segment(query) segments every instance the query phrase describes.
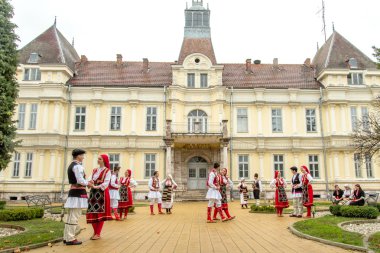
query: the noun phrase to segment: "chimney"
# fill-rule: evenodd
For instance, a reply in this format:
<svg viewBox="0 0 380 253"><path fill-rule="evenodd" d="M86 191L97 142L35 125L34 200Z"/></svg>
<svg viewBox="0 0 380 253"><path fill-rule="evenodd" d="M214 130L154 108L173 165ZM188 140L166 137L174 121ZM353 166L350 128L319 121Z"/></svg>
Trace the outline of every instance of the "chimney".
<svg viewBox="0 0 380 253"><path fill-rule="evenodd" d="M148 72L149 70L149 62L148 58L143 58L143 70L144 72Z"/></svg>
<svg viewBox="0 0 380 253"><path fill-rule="evenodd" d="M246 59L246 70L247 72L251 72L252 71L251 68L251 63L252 65L251 59Z"/></svg>
<svg viewBox="0 0 380 253"><path fill-rule="evenodd" d="M88 60L86 56L85 55L81 55L81 57L80 62L83 63L87 62Z"/></svg>
<svg viewBox="0 0 380 253"><path fill-rule="evenodd" d="M275 66L277 69L278 65L278 58L274 58L273 61L274 68Z"/></svg>
<svg viewBox="0 0 380 253"><path fill-rule="evenodd" d="M305 66L310 67L311 65L311 59L309 58L307 58L304 63Z"/></svg>
<svg viewBox="0 0 380 253"><path fill-rule="evenodd" d="M121 66L123 62L122 57L122 55L121 54L117 54L117 61L116 62L118 66Z"/></svg>

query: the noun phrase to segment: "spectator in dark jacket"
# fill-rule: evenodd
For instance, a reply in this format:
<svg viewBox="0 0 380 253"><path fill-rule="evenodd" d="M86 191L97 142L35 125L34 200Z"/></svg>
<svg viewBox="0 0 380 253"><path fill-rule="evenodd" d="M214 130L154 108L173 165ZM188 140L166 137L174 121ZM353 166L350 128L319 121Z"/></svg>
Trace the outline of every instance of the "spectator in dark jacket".
<svg viewBox="0 0 380 253"><path fill-rule="evenodd" d="M344 193L342 189L337 185L335 185L335 189L333 195L333 201L332 199L333 204L337 204L341 201L343 200L343 193Z"/></svg>
<svg viewBox="0 0 380 253"><path fill-rule="evenodd" d="M356 184L355 187L352 197L352 200L351 200L349 205L360 206L364 206L365 202L365 192L364 192L359 184Z"/></svg>

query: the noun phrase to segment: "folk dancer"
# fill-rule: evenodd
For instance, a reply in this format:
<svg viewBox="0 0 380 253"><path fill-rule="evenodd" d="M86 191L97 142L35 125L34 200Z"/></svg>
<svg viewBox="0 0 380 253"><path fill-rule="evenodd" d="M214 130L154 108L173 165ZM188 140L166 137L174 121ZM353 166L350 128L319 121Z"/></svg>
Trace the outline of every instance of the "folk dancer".
<svg viewBox="0 0 380 253"><path fill-rule="evenodd" d="M109 189L110 194L111 206L112 209L114 213L115 219L119 221L120 219L120 217L118 213L118 203L120 199L120 197L119 190L120 186L118 178L118 174L120 170L120 166L115 166L112 172L111 177Z"/></svg>
<svg viewBox="0 0 380 253"><path fill-rule="evenodd" d="M252 184L253 189L253 193L255 201L256 206L259 206L260 204L260 195L262 191L262 185L261 181L258 176L258 173L255 173L254 176L254 180Z"/></svg>
<svg viewBox="0 0 380 253"><path fill-rule="evenodd" d="M123 211L125 216L124 220L125 219L126 219L128 214L129 208L133 206L133 201L132 188L133 188L137 186L137 182L132 178L132 171L129 169L125 171L125 177L120 177L120 182L121 186L119 190L120 195L119 206L119 211L120 217L123 221Z"/></svg>
<svg viewBox="0 0 380 253"><path fill-rule="evenodd" d="M301 172L303 173L302 177L302 181L303 197L302 196L303 206L305 206L307 209L307 214L306 218L311 218L311 208L313 205L313 190L312 185L311 183L313 179L308 168L304 165L302 165L301 168Z"/></svg>
<svg viewBox="0 0 380 253"><path fill-rule="evenodd" d="M235 218L235 216L231 216L229 212L228 204L227 191L228 188L232 188L233 187L233 183L228 176L227 177L228 172L227 168L223 168L218 176L219 183L220 187L220 191L219 189L222 198L221 201L222 209L225 213L227 217L227 220L231 220ZM218 220L217 215L218 211L215 205L214 208L213 220Z"/></svg>
<svg viewBox="0 0 380 253"><path fill-rule="evenodd" d="M86 186L92 187L92 182L88 182L85 175L84 168L81 164L84 158L85 151L81 149L74 149L72 152L73 161L69 166L67 171L68 175L68 180L71 185L66 202L64 208L68 209L68 213L67 220L65 224L63 242L67 245L79 245L83 243L75 238L75 234L78 227L78 220L81 215L82 208L87 208L88 204L88 198L86 190Z"/></svg>
<svg viewBox="0 0 380 253"><path fill-rule="evenodd" d="M243 178L242 177L238 186L239 191L240 195L240 199L241 207L244 208L248 208L248 187L245 183L245 179Z"/></svg>
<svg viewBox="0 0 380 253"><path fill-rule="evenodd" d="M178 187L178 186L174 180L173 179L171 174L168 174L166 179L162 182L161 187L163 189L162 198L162 206L165 210L166 208L166 214L172 214L171 209L173 208L174 196L174 191L172 191Z"/></svg>
<svg viewBox="0 0 380 253"><path fill-rule="evenodd" d="M281 175L280 171L275 171L275 175L273 180L271 182L269 187L276 188L275 195L275 205L277 212L277 216L279 217L283 217L282 212L283 214L283 209L289 207L287 196L285 190L287 184L286 183L285 179L281 177Z"/></svg>
<svg viewBox="0 0 380 253"><path fill-rule="evenodd" d="M293 175L291 181L292 192L293 204L293 213L289 216L292 217L296 217L301 218L303 213L302 196L302 177L298 172L297 173L298 169L296 166L294 166L290 168L290 169Z"/></svg>
<svg viewBox="0 0 380 253"><path fill-rule="evenodd" d="M213 208L214 204L221 217L223 222L228 220L227 219L224 215L223 215L221 207L221 201L222 197L219 190L220 186L218 182L218 171L217 171L220 167L219 163L214 163L214 165L210 172L206 183L208 188L208 193L207 191L206 199L208 199L207 218L207 223L215 223L211 216L212 206Z"/></svg>
<svg viewBox="0 0 380 253"><path fill-rule="evenodd" d="M105 221L112 220L109 189L109 185L111 177L111 173L109 167L109 159L107 154L103 154L98 157L98 161L99 167L94 169L91 178L94 184L90 192L89 202L86 216L87 222L92 224L94 232L93 237L92 235L91 240L96 240L100 239L101 232Z"/></svg>
<svg viewBox="0 0 380 253"><path fill-rule="evenodd" d="M159 172L157 171L155 171L153 175L153 177L151 177L148 184L149 188L148 199L149 197L150 203L150 207L151 215L154 215L153 206L154 208L154 203L157 202L158 204L158 213L160 214L164 214L162 211L162 196L160 192L160 187Z"/></svg>

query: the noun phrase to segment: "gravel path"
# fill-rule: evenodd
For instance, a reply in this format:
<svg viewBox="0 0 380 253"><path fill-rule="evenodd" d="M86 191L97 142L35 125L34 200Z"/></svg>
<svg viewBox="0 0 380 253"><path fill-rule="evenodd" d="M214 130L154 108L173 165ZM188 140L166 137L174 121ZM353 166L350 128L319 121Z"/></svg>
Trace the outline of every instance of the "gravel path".
<svg viewBox="0 0 380 253"><path fill-rule="evenodd" d="M4 228L0 228L0 238L3 237L4 237L16 234L22 232L22 231L16 229Z"/></svg>
<svg viewBox="0 0 380 253"><path fill-rule="evenodd" d="M358 233L366 235L371 234L375 232L380 231L380 223L366 223L362 224L351 224L343 226L344 229L353 232L358 232Z"/></svg>

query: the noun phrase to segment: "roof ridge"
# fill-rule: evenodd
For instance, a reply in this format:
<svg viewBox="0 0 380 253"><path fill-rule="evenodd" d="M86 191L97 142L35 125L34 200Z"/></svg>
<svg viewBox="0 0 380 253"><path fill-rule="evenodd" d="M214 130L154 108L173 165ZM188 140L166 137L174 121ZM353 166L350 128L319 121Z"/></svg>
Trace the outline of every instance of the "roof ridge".
<svg viewBox="0 0 380 253"><path fill-rule="evenodd" d="M62 61L63 64L66 64L66 60L63 52L61 42L59 37L57 31L56 25L54 25L54 32L57 40L60 53L60 54Z"/></svg>
<svg viewBox="0 0 380 253"><path fill-rule="evenodd" d="M335 41L335 36L336 32L334 31L333 35L332 33L332 38L331 38L329 50L325 61L324 68L328 68L327 67L330 61L330 58L332 50L333 45Z"/></svg>

